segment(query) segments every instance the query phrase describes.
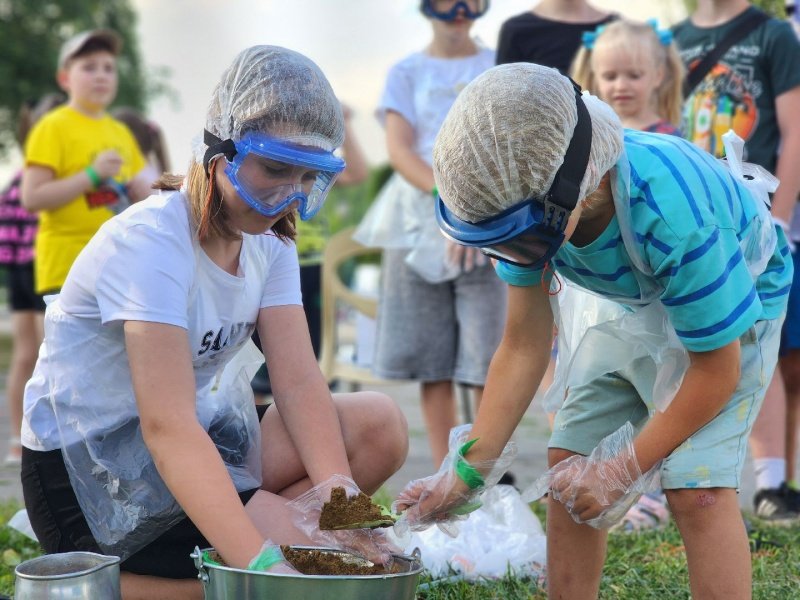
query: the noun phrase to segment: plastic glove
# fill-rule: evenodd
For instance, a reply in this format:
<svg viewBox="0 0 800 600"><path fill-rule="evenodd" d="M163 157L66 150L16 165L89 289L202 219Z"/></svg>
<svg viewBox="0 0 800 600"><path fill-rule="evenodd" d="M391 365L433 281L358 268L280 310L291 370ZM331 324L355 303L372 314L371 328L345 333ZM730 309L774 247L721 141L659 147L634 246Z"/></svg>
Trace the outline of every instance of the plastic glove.
<svg viewBox="0 0 800 600"><path fill-rule="evenodd" d="M343 550L360 555L375 563L387 565L392 562L392 555L401 553L402 549L392 544L387 537L385 531L374 529L334 530L319 530L319 520L323 504L329 500L331 490L335 487L345 487L348 497L357 495L360 491L357 485L351 478L341 475L333 475L332 477L289 502L286 506L292 511L292 523L316 544Z"/></svg>
<svg viewBox="0 0 800 600"><path fill-rule="evenodd" d="M617 431L603 439L588 457L573 456L555 465L523 492L523 499L529 502L540 497L549 490L552 499L563 504L577 523L585 523L597 529L607 529L620 521L642 493L650 490L658 476L661 461L642 475L633 447L634 427L628 422Z"/></svg>
<svg viewBox="0 0 800 600"><path fill-rule="evenodd" d="M409 530L421 531L435 524L445 533L453 537L459 532L456 521L466 519L468 514L481 506L480 496L488 488L494 486L513 461L517 451L514 443L510 441L497 459L469 464L464 457L474 440L468 440L472 426L468 424L451 429L449 440L449 451L437 473L431 476L411 481L399 495L392 505L393 512L404 512L394 527L394 532L402 538Z"/></svg>
<svg viewBox="0 0 800 600"><path fill-rule="evenodd" d="M445 258L447 265L458 269L465 273L472 271L475 267L479 267L487 264L487 258L478 248L468 247L454 242L448 239L446 245L445 254Z"/></svg>
<svg viewBox="0 0 800 600"><path fill-rule="evenodd" d="M247 570L264 572L290 574L299 575L299 572L294 569L286 560L279 546L268 539L264 543L260 551L250 562Z"/></svg>

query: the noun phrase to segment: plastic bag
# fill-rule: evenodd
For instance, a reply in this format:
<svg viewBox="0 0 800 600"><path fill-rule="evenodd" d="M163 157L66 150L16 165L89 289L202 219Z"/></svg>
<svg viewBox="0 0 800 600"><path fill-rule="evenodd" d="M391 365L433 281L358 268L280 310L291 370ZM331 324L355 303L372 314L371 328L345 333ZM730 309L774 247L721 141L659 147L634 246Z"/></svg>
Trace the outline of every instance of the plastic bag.
<svg viewBox="0 0 800 600"><path fill-rule="evenodd" d="M413 186L398 173L394 173L383 187L354 232L353 239L366 246L390 249L410 249L405 259L406 264L429 283L437 283L453 279L461 273L461 267L450 263L446 256L446 240L440 231L436 220L432 195Z"/></svg>
<svg viewBox="0 0 800 600"><path fill-rule="evenodd" d="M37 538L30 522L26 509L21 509L14 514L8 522L7 526L17 531L32 540L38 542Z"/></svg>
<svg viewBox="0 0 800 600"><path fill-rule="evenodd" d="M430 283L439 283L455 279L462 271L462 266L451 261L448 255L448 242L441 232L436 221L431 203L431 211L428 219L422 222L420 236L405 259L405 263L420 276Z"/></svg>
<svg viewBox="0 0 800 600"><path fill-rule="evenodd" d="M417 243L425 221L434 217L433 200L430 193L426 193L413 186L398 173L394 173L383 186L353 234L354 240L368 247L395 249L410 249Z"/></svg>
<svg viewBox="0 0 800 600"><path fill-rule="evenodd" d="M453 538L436 528L414 533L404 545L406 555L416 547L420 548L423 565L435 577L447 576L452 569L467 579L486 577L500 578L506 575L510 569L518 576L538 576L544 571L546 560L546 538L539 520L514 487L499 484L484 493L482 506L469 515L469 519L461 523L459 536Z"/></svg>

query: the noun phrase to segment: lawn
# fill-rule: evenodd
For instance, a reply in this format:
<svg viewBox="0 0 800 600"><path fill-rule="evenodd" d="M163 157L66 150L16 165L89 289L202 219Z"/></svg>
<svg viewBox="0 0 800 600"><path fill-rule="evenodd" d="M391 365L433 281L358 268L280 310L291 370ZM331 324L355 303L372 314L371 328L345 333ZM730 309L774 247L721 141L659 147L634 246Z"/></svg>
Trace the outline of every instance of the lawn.
<svg viewBox="0 0 800 600"><path fill-rule="evenodd" d="M636 535L614 534L610 536L608 559L601 587L600 598L619 600L677 600L689 598L687 574L683 547L675 525L664 530ZM774 528L754 520L753 545L754 600L787 600L800 598L800 525L790 528ZM422 600L537 600L546 598L545 592L533 581L510 576L500 580L471 583L460 581L434 581L424 576L418 591L418 598ZM4 525L20 507L15 501L0 503L0 546L3 550L0 566L0 594L12 594L14 581L14 567L21 561L37 555L40 551L37 545ZM544 521L543 506L537 505L533 508L540 518Z"/></svg>

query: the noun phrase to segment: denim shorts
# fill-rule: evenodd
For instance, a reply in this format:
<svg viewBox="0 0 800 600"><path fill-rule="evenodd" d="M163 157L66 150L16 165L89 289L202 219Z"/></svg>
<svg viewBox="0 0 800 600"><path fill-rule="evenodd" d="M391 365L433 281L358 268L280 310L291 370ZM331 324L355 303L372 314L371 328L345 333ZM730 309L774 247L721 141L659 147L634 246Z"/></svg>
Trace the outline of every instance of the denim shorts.
<svg viewBox="0 0 800 600"><path fill-rule="evenodd" d="M737 387L729 401L718 415L686 440L663 461L661 469L661 486L665 489L706 488L739 488L749 435L777 361L782 319L758 322L740 337L741 353L741 375ZM635 360L624 369L604 375L585 385L569 388L564 404L557 412L549 444L549 448L561 448L587 456L599 442L629 421L639 431L656 410L652 400L652 392L656 371L655 363L648 357Z"/></svg>
<svg viewBox="0 0 800 600"><path fill-rule="evenodd" d="M483 385L490 361L500 341L505 323L507 287L497 276L491 264L478 267L451 280L441 283L429 283L406 265L405 260L408 250L384 250L382 265L382 286L378 311L375 355L372 370L381 378L415 380L425 382L451 380L470 385Z"/></svg>

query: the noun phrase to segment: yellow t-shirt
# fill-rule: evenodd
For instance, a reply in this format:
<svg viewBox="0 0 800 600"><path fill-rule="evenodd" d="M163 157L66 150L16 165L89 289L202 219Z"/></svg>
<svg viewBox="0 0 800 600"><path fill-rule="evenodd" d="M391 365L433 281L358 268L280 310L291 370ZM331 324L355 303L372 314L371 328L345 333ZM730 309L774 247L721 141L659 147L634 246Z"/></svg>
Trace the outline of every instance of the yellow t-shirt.
<svg viewBox="0 0 800 600"><path fill-rule="evenodd" d="M124 185L145 166L145 161L133 136L124 124L107 115L97 119L85 115L68 106L62 106L45 115L30 132L25 148L25 164L52 168L57 180L74 175L89 166L100 152L114 149L122 156L123 164L115 180ZM79 253L103 223L113 216L114 212L104 205L91 207L85 194L58 208L40 211L39 228L35 243L35 272L36 290L40 293L61 288L72 264Z"/></svg>

